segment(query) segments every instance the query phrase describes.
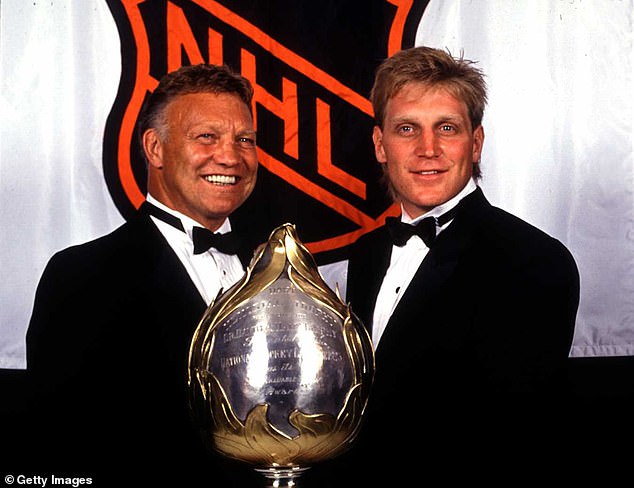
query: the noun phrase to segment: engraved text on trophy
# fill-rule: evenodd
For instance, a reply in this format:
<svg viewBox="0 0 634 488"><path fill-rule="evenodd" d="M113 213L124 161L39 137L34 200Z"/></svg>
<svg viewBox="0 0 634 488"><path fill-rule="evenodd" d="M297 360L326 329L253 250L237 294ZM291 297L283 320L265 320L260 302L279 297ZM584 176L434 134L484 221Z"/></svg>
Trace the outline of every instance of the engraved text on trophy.
<svg viewBox="0 0 634 488"><path fill-rule="evenodd" d="M248 300L221 323L214 343L220 354L212 354L207 369L217 378L238 418L244 421L252 408L259 404L268 404L269 423L292 438L299 433L288 421L289 414L296 409L306 414L327 413L337 416L353 383L351 368L345 365L348 355L340 329L341 318L327 308L318 306L312 298L301 291L283 273L272 285Z"/></svg>

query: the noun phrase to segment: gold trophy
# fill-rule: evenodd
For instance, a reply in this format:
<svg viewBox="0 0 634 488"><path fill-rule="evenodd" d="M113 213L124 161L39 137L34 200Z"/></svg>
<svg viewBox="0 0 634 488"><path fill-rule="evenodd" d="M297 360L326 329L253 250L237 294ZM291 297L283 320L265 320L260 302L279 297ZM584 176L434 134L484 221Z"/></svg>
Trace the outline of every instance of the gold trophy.
<svg viewBox="0 0 634 488"><path fill-rule="evenodd" d="M192 340L189 354L188 377L191 412L202 435L223 455L249 463L275 486L296 486L299 476L313 464L339 455L351 446L360 429L374 374L374 358L371 340L365 328L336 292L330 289L321 276L312 255L298 239L294 224L285 224L275 229L266 243L259 247L241 280L216 298L204 314Z"/></svg>

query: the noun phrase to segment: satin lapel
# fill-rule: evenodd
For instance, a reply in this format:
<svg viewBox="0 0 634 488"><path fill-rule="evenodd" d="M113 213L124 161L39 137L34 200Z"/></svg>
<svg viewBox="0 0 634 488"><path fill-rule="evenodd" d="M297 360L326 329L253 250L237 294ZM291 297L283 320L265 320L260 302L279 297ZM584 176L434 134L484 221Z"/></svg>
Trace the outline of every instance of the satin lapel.
<svg viewBox="0 0 634 488"><path fill-rule="evenodd" d="M355 256L351 257L350 264L355 266L349 268L348 296L348 300L351 304L352 309L368 329L371 323L375 303L384 277L389 265L391 255L392 245L387 229L383 227L371 235L370 240L364 244L354 249Z"/></svg>
<svg viewBox="0 0 634 488"><path fill-rule="evenodd" d="M230 218L231 222L232 231L238 235L240 240L240 246L238 256L245 270L246 270L252 259L258 246L268 241L268 235L265 235L262 231L251 227L249 221Z"/></svg>
<svg viewBox="0 0 634 488"><path fill-rule="evenodd" d="M137 223L137 230L139 242L144 243L145 249L145 257L148 263L148 287L152 297L153 304L161 308L172 309L176 307L188 318L202 315L206 307L204 300L198 291L181 262L158 229L152 223L149 216L142 216Z"/></svg>
<svg viewBox="0 0 634 488"><path fill-rule="evenodd" d="M254 249L250 246L246 246L241 243L241 248L239 252L238 251L238 256L245 270L248 266L254 254Z"/></svg>
<svg viewBox="0 0 634 488"><path fill-rule="evenodd" d="M238 256L245 270L250 263L255 249L260 242L264 242L263 238L254 236L246 230L240 227L232 222L232 228L235 233L238 234L239 242L239 247ZM149 206L147 202L144 202L139 209L139 222L146 216L148 217L152 214L148 209Z"/></svg>
<svg viewBox="0 0 634 488"><path fill-rule="evenodd" d="M448 228L438 239L434 248L427 255L416 272L411 282L397 306L388 323L388 330L394 322L400 324L403 312L411 316L411 310L423 307L434 290L438 290L453 274L459 261L464 242L458 239L459 232L450 232Z"/></svg>
<svg viewBox="0 0 634 488"><path fill-rule="evenodd" d="M460 202L455 218L448 228L439 235L433 247L429 252L419 267L406 291L395 309L381 338L377 352L383 348L391 349L390 343L393 339L398 340L399 335L407 333L404 328L419 326L420 318L427 307L434 307L434 294L443 289L452 289L446 284L454 276L467 249L473 244L475 224L479 218L477 213L484 207L489 205L479 188Z"/></svg>
<svg viewBox="0 0 634 488"><path fill-rule="evenodd" d="M386 230L381 236L381 239L378 241L379 245L376 249L376 253L372 258L372 262L367 265L366 269L375 271L367 278L370 285L369 292L367 297L370 305L369 310L370 315L374 313L374 306L384 277L389 266L392 248L392 242ZM371 316L368 320L368 324L371 323Z"/></svg>

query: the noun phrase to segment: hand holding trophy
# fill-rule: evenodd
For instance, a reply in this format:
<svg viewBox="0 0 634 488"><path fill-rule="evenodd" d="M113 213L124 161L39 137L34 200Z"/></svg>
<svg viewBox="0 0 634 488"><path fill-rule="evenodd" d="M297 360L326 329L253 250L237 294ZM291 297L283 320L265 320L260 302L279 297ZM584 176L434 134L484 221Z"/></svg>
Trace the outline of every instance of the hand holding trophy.
<svg viewBox="0 0 634 488"><path fill-rule="evenodd" d="M285 224L272 232L268 241L258 249L243 278L216 299L206 311L192 339L189 356L188 378L191 412L202 434L210 440L216 450L225 455L251 464L276 486L295 486L301 473L317 462L337 456L350 447L358 433L373 379L374 359L371 340L364 327L343 301L323 280L312 256L298 239L293 224Z"/></svg>

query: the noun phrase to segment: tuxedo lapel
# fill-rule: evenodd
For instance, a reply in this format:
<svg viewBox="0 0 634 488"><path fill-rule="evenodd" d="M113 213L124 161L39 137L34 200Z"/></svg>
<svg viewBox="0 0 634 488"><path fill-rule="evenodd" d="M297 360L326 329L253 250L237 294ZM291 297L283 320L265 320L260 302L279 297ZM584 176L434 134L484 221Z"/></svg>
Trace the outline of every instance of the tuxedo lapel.
<svg viewBox="0 0 634 488"><path fill-rule="evenodd" d="M370 284L370 291L367 296L370 304L375 304L383 279L384 278L390 263L392 248L392 243L387 233L380 236L380 237L376 255L372 256L372 261L376 264L375 273L368 277L368 281ZM366 269L372 269L369 265ZM374 307L372 305L372 313Z"/></svg>
<svg viewBox="0 0 634 488"><path fill-rule="evenodd" d="M349 265L354 267L349 269L349 293L347 299L351 304L352 309L368 329L370 336L372 335L371 326L374 307L384 276L389 266L392 247L392 243L386 228L383 227L367 236L354 248L355 259L350 261Z"/></svg>
<svg viewBox="0 0 634 488"><path fill-rule="evenodd" d="M143 246L143 268L144 303L139 305L145 307L145 312L138 312L145 317L145 332L148 336L147 343L159 348L152 354L163 355L176 371L184 377L186 371L187 357L192 336L206 309L206 304L182 263L158 229L146 215L133 224L135 236L139 245Z"/></svg>
<svg viewBox="0 0 634 488"><path fill-rule="evenodd" d="M245 269L249 265L252 258L255 247L259 244L258 237L251 235L247 229L241 228L236 223L232 222L232 234L235 234L238 241L238 250L237 255ZM179 218L168 213L146 201L140 206L138 214L139 221L141 221L146 217L153 215L157 217L184 232L184 228ZM159 215L155 214L159 211Z"/></svg>
<svg viewBox="0 0 634 488"><path fill-rule="evenodd" d="M163 305L177 304L185 310L204 311L205 302L180 260L158 229L150 223L148 231L152 235L147 237L151 242L148 252L151 260L150 287L157 297L156 302L167 301Z"/></svg>
<svg viewBox="0 0 634 488"><path fill-rule="evenodd" d="M197 310L204 311L205 303L203 298L189 276L186 270L176 255L166 242L166 245L159 256L155 266L152 278L152 287L159 297L171 298L168 302L176 303L182 305L185 310Z"/></svg>
<svg viewBox="0 0 634 488"><path fill-rule="evenodd" d="M241 237L240 244L240 248L238 252L238 256L245 270L249 265L254 254L255 249L250 245L245 243L245 242Z"/></svg>
<svg viewBox="0 0 634 488"><path fill-rule="evenodd" d="M460 202L456 215L451 224L437 238L433 246L422 262L391 316L379 343L379 348L391 349L392 336L396 341L401 334L411 333L403 328L422 327L422 321L424 317L433 318L435 314L443 312L437 309L437 294L442 291L444 297L453 290L455 285L449 281L454 279L467 249L471 248L474 237L474 227L475 213L488 204L479 187Z"/></svg>
<svg viewBox="0 0 634 488"><path fill-rule="evenodd" d="M173 315L172 310L176 309L180 313L188 316L182 318L186 321L193 316L202 314L206 306L204 300L180 260L156 226L152 222L149 215L140 213L134 221L129 222L131 230L131 240L138 248L139 272L144 278L146 285L148 300L155 309L161 310L168 315ZM160 313L155 314L160 318Z"/></svg>

